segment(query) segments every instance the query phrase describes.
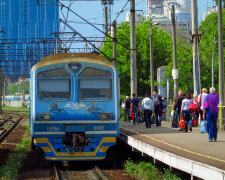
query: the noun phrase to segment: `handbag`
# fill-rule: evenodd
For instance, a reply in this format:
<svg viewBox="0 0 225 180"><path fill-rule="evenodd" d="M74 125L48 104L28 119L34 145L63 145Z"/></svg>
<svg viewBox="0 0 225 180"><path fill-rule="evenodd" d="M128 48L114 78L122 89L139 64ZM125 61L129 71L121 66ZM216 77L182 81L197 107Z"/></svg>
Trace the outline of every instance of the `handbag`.
<svg viewBox="0 0 225 180"><path fill-rule="evenodd" d="M125 109L125 104L126 103L122 102L122 109Z"/></svg>
<svg viewBox="0 0 225 180"><path fill-rule="evenodd" d="M151 124L156 124L156 118L154 114L151 120Z"/></svg>
<svg viewBox="0 0 225 180"><path fill-rule="evenodd" d="M180 118L179 125L180 129L185 129L185 124L182 114Z"/></svg>
<svg viewBox="0 0 225 180"><path fill-rule="evenodd" d="M133 120L134 120L134 116L133 111L132 109L130 112L130 119Z"/></svg>
<svg viewBox="0 0 225 180"><path fill-rule="evenodd" d="M207 124L207 120L203 119L201 122L200 127L200 133L207 133L208 131Z"/></svg>

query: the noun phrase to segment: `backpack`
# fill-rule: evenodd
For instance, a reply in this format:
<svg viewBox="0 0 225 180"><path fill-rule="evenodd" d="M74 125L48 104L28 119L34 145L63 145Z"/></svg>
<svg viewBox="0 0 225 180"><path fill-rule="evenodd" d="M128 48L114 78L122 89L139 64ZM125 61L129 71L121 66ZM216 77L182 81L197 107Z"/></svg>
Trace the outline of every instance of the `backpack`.
<svg viewBox="0 0 225 180"><path fill-rule="evenodd" d="M189 107L189 108L192 114L193 113L194 113L196 109L196 107L197 107L195 103L192 102Z"/></svg>
<svg viewBox="0 0 225 180"><path fill-rule="evenodd" d="M152 99L154 107L155 106L160 106L160 103L159 96L157 95L152 97L154 98Z"/></svg>
<svg viewBox="0 0 225 180"><path fill-rule="evenodd" d="M166 102L164 101L161 102L162 109L166 108L167 106Z"/></svg>

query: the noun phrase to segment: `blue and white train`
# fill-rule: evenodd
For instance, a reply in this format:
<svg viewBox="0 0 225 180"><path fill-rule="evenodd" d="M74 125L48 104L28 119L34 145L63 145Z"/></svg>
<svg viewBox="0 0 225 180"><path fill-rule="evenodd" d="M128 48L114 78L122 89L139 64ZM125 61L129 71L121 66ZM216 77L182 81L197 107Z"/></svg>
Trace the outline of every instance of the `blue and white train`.
<svg viewBox="0 0 225 180"><path fill-rule="evenodd" d="M30 98L31 102L30 111L31 127L32 145L39 147L43 150L46 160L64 161L91 160L101 160L105 158L107 150L112 146L116 144L116 138L119 133L119 77L118 72L115 66L104 58L94 54L57 54L46 57L42 60L31 69L31 93Z"/></svg>

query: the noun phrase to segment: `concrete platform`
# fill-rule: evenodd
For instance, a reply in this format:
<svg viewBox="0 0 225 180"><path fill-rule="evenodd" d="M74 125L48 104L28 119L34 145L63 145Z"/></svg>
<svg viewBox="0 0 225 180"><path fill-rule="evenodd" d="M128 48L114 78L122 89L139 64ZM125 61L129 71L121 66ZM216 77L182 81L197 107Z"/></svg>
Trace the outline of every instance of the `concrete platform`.
<svg viewBox="0 0 225 180"><path fill-rule="evenodd" d="M187 133L171 127L171 123L163 122L161 127L157 127L153 124L151 128L146 128L144 122L143 124L135 125L131 122L120 122L120 138L134 148L138 150L143 153L147 154L152 157L167 164L172 167L179 169L199 178L206 179L225 180L225 131L218 131L218 137L217 142L209 142L207 133L201 135L199 127L194 127L192 131Z"/></svg>

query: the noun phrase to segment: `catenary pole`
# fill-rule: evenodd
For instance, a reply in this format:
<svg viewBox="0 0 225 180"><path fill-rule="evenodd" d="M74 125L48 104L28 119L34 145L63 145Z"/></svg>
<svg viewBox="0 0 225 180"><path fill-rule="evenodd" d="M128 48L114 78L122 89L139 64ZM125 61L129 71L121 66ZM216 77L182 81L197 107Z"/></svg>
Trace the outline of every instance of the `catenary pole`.
<svg viewBox="0 0 225 180"><path fill-rule="evenodd" d="M105 23L105 34L109 33L108 32L108 19L107 6L104 7Z"/></svg>
<svg viewBox="0 0 225 180"><path fill-rule="evenodd" d="M224 58L223 41L223 33L222 16L222 0L218 0L218 31L219 39L218 43L219 49L218 47L219 59L219 104L220 106L224 106ZM222 111L222 119L223 118L224 113L223 112L225 111ZM221 123L225 124L224 123L224 122ZM221 122L222 120L221 118Z"/></svg>
<svg viewBox="0 0 225 180"><path fill-rule="evenodd" d="M193 50L193 70L194 88L194 94L200 94L201 90L200 70L199 53L199 43L198 26L198 22L197 5L197 0L191 0L192 19L192 32L193 46L192 44Z"/></svg>
<svg viewBox="0 0 225 180"><path fill-rule="evenodd" d="M174 85L174 98L178 93L178 76L177 61L177 57L176 42L176 29L175 14L175 8L173 4L171 8L171 12L172 24L172 29L173 45L173 71L172 75L173 73Z"/></svg>
<svg viewBox="0 0 225 180"><path fill-rule="evenodd" d="M216 34L214 37L213 47L212 54L212 87L215 87L215 74L214 61L214 50L216 43L216 39L215 41Z"/></svg>
<svg viewBox="0 0 225 180"><path fill-rule="evenodd" d="M134 93L137 95L137 81L136 64L136 42L135 25L135 0L130 0L130 38L131 58L130 68L131 80L131 96L133 92Z"/></svg>
<svg viewBox="0 0 225 180"><path fill-rule="evenodd" d="M117 66L117 49L116 34L116 21L113 21L113 61L115 66Z"/></svg>
<svg viewBox="0 0 225 180"><path fill-rule="evenodd" d="M2 117L2 97L1 99L2 95L3 83L3 72L4 71L0 70L0 117Z"/></svg>
<svg viewBox="0 0 225 180"><path fill-rule="evenodd" d="M153 53L152 38L152 24L150 24L149 27L149 31L150 39L149 37L150 49L150 69L151 83L151 96L153 96L154 86L154 68Z"/></svg>
<svg viewBox="0 0 225 180"><path fill-rule="evenodd" d="M22 82L22 106L25 107L25 80L23 77Z"/></svg>

